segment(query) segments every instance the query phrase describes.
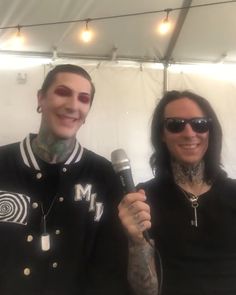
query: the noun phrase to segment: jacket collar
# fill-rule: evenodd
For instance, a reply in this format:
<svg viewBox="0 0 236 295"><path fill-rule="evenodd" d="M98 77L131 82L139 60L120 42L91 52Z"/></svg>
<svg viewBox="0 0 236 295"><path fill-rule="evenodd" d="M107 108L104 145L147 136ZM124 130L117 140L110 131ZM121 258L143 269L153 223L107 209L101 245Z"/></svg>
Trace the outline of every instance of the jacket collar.
<svg viewBox="0 0 236 295"><path fill-rule="evenodd" d="M38 171L40 171L41 170L33 152L31 144L32 140L35 135L31 134L30 134L21 142L20 143L20 151L23 161L25 165ZM76 139L76 143L74 149L68 159L64 162L64 166L72 164L77 163L81 160L83 154L84 148L80 145L78 141Z"/></svg>

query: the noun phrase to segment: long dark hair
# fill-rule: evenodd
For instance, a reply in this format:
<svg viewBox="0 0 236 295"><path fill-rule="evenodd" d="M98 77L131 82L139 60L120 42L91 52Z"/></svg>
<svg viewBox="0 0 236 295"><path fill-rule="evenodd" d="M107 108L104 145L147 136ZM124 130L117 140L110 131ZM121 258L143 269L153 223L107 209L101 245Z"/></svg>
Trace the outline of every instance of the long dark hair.
<svg viewBox="0 0 236 295"><path fill-rule="evenodd" d="M204 98L200 96L189 91L185 91L181 92L173 90L165 93L164 97L160 100L156 107L154 111L153 116L151 127L151 141L154 149L154 153L152 155L150 159L150 164L153 170L154 175L163 177L172 176L170 159L170 155L165 143L163 142L162 138L164 115L166 105L175 100L185 97L195 102L201 109L204 112L205 116L211 118L212 121L210 126L209 135L209 141L208 148L204 156L205 166L205 174L204 176L206 181L212 181L216 176L221 169L221 159L222 137L222 129L218 119L216 115L209 102Z"/></svg>

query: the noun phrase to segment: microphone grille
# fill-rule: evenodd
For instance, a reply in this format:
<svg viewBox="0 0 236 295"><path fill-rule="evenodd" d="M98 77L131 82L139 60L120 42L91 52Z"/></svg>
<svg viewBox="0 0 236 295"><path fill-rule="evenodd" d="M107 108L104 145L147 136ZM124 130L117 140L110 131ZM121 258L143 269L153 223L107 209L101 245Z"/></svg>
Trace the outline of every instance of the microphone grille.
<svg viewBox="0 0 236 295"><path fill-rule="evenodd" d="M111 154L111 160L113 167L115 171L115 172L119 172L123 170L126 170L131 168L130 166L130 162L124 150L122 149L116 149L118 150L114 150Z"/></svg>

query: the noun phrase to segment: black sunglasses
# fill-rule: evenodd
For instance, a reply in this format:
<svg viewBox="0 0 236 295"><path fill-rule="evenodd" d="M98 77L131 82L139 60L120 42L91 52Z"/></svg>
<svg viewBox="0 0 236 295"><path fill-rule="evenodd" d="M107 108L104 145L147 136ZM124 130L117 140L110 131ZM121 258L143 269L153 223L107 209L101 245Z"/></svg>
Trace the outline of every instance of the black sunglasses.
<svg viewBox="0 0 236 295"><path fill-rule="evenodd" d="M172 133L178 133L183 131L187 123L189 123L193 131L199 133L205 133L209 130L211 122L211 120L210 118L202 117L193 118L189 119L180 118L176 118L172 117L174 118L166 118L164 121L164 125L167 130Z"/></svg>

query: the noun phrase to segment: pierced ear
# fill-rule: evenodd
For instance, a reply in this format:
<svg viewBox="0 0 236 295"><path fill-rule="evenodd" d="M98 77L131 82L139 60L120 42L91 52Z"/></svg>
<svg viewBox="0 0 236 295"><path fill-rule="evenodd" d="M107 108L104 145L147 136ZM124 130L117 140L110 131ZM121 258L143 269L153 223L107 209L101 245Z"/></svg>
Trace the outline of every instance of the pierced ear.
<svg viewBox="0 0 236 295"><path fill-rule="evenodd" d="M37 111L38 113L42 113L42 105L43 95L41 90L42 89L38 90L37 94L37 98L38 104Z"/></svg>
<svg viewBox="0 0 236 295"><path fill-rule="evenodd" d="M42 109L41 106L38 106L37 108L37 112L40 113L42 113Z"/></svg>

